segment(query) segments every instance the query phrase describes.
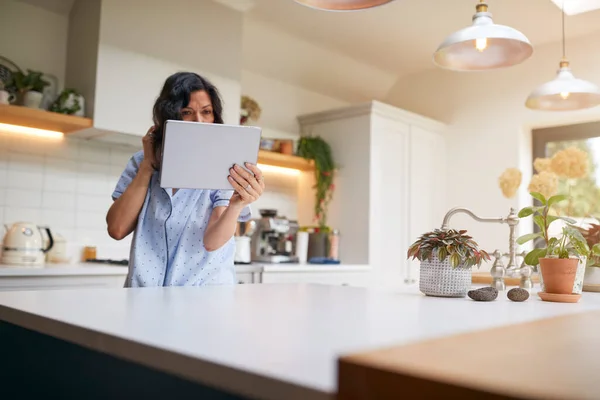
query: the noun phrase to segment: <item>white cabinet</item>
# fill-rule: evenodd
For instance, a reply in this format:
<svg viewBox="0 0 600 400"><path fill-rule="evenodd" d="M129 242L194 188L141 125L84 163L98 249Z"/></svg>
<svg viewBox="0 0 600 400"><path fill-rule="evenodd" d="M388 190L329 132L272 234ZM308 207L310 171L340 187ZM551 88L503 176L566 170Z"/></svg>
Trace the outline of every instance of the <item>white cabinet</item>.
<svg viewBox="0 0 600 400"><path fill-rule="evenodd" d="M329 224L341 230L340 256L344 263L372 265L373 269L373 280L375 284L387 284L414 278L417 272L406 259L407 248L419 234L440 226L446 204L444 183L445 157L444 125L436 121L376 101L368 103L299 117L302 134L320 136L331 145L334 157L339 167L336 177L336 188L329 212Z"/></svg>
<svg viewBox="0 0 600 400"><path fill-rule="evenodd" d="M261 275L261 283L265 284L274 283L309 283L333 285L358 286L369 286L371 282L371 268L367 266L352 265L332 266L300 265L279 266L274 265L263 267Z"/></svg>
<svg viewBox="0 0 600 400"><path fill-rule="evenodd" d="M95 288L122 288L124 284L128 268L118 267L94 266L69 266L67 267L27 268L0 267L0 291L17 290L45 290L68 289Z"/></svg>
<svg viewBox="0 0 600 400"><path fill-rule="evenodd" d="M254 265L235 265L236 273L236 280L238 284L256 284L261 282L261 276L262 266Z"/></svg>

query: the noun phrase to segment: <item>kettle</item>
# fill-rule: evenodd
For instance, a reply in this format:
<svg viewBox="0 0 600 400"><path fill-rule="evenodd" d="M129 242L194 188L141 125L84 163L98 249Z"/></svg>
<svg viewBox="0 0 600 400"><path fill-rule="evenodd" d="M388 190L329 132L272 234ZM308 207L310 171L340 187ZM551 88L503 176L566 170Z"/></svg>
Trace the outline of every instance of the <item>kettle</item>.
<svg viewBox="0 0 600 400"><path fill-rule="evenodd" d="M39 266L44 264L46 253L53 247L54 241L50 229L46 227L41 228L32 223L26 222L18 222L9 227L5 225L6 231L3 242L1 264L32 266ZM45 230L48 238L48 245L44 249L44 241L42 236L41 229Z"/></svg>

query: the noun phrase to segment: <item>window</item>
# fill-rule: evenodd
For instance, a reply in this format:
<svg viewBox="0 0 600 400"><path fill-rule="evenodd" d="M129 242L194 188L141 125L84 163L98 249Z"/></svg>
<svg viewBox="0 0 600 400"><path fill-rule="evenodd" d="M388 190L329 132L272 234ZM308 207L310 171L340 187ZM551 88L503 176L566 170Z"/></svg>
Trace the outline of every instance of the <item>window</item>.
<svg viewBox="0 0 600 400"><path fill-rule="evenodd" d="M600 218L600 122L590 123L542 129L532 131L533 139L533 161L537 158L550 158L559 151L571 147L576 147L584 151L588 154L589 163L588 168L589 173L586 177L578 179L559 179L559 193L570 194L571 199L553 207L552 213L556 215L568 216L578 221L578 225L584 227L590 222L597 222L596 218ZM550 234L554 235L560 232L562 225L557 221L550 226Z"/></svg>

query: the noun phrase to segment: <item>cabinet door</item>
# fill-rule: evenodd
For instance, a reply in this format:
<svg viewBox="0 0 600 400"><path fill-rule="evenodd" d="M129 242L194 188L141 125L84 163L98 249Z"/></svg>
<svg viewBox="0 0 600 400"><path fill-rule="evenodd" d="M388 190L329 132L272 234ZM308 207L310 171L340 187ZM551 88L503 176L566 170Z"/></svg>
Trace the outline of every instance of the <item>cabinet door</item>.
<svg viewBox="0 0 600 400"><path fill-rule="evenodd" d="M446 188L445 183L446 173L445 144L443 134L429 131L417 126L411 126L410 137L410 145L409 190L410 195L408 216L409 220L409 243L414 242L421 234L441 227L446 205ZM406 272L408 280L418 279L419 266L418 261L411 261Z"/></svg>

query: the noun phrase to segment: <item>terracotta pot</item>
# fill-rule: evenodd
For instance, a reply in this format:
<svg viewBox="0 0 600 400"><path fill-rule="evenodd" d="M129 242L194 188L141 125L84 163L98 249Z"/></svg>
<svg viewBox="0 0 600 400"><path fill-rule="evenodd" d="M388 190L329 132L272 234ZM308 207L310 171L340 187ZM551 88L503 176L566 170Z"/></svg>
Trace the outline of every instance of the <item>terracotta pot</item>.
<svg viewBox="0 0 600 400"><path fill-rule="evenodd" d="M541 258L539 261L545 288L545 292L555 294L572 294L579 261L577 258L560 259L558 258Z"/></svg>

